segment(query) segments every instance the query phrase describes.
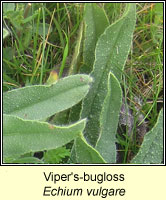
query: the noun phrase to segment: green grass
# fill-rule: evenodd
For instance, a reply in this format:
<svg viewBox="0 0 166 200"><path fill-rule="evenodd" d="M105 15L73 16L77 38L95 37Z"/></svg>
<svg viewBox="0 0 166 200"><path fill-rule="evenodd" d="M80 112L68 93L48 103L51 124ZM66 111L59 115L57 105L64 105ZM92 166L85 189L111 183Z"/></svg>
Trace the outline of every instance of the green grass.
<svg viewBox="0 0 166 200"><path fill-rule="evenodd" d="M84 3L42 3L36 4L16 3L16 11L6 16L9 16L3 20L6 27L12 34L4 39L3 44L3 91L5 91L28 85L41 84L45 84L52 70L56 69L60 78L66 74L70 67L71 60L76 44L76 40L78 33L79 27L83 17L83 11ZM132 46L126 65L123 77L122 85L126 99L134 111L136 104L134 98L136 96L142 98L142 104L141 111L144 115L143 121L147 119L149 131L154 126L160 109L163 105L163 20L163 3L137 3L137 22L134 34ZM100 3L99 6L103 6L108 16L111 23L118 19L123 12L124 8L124 3ZM124 152L123 164L127 162L130 156L130 152L137 152L138 148L136 141L132 142L130 138L118 138ZM136 127L133 127L133 135L135 131Z"/></svg>

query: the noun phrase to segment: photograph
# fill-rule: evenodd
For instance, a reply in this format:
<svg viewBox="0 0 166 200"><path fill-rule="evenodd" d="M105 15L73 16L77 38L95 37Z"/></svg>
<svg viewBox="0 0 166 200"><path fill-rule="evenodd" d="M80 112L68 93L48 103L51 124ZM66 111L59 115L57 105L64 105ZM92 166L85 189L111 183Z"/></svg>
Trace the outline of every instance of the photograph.
<svg viewBox="0 0 166 200"><path fill-rule="evenodd" d="M2 116L2 129L1 142L2 152L1 165L85 165L89 164L102 165L165 165L164 105L164 49L163 18L164 3L159 2L52 2L39 2L2 2L2 25L3 31L1 35L2 45Z"/></svg>

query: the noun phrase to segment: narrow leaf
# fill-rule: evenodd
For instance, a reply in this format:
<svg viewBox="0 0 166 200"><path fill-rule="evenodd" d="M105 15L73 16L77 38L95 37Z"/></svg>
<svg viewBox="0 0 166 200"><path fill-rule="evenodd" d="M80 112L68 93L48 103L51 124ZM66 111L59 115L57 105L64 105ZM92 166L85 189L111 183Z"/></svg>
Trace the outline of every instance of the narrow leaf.
<svg viewBox="0 0 166 200"><path fill-rule="evenodd" d="M69 75L78 73L79 70L80 60L81 47L82 43L83 27L83 23L81 23L80 26L78 35L77 40L77 41L74 52L72 59L72 60L70 67L68 75L69 73Z"/></svg>
<svg viewBox="0 0 166 200"><path fill-rule="evenodd" d="M72 60L71 66L69 72L69 74L73 74L78 72L79 70L80 72L81 73L90 73L93 67L93 64L95 56L94 52L95 52L96 43L100 35L104 32L105 28L109 25L109 22L105 12L103 8L101 8L95 3L87 3L86 5L85 3L84 15L84 19L83 21L85 26L83 26L83 23L81 23L78 36L77 42ZM81 104L79 103L71 109L70 114L70 121L76 121L79 119L80 115L81 108ZM80 55L82 52L82 45L83 47L83 65L80 64ZM85 29L83 32L83 28Z"/></svg>
<svg viewBox="0 0 166 200"><path fill-rule="evenodd" d="M76 138L74 146L75 148L76 157L77 163L85 164L100 163L105 163L104 159L103 159L97 151L91 146L87 143L83 136L81 136Z"/></svg>
<svg viewBox="0 0 166 200"><path fill-rule="evenodd" d="M43 164L45 163L41 160L37 158L33 157L22 157L24 158L19 158L11 161L10 163L22 164L20 163L27 164L25 163L30 164ZM8 163L7 161L6 163Z"/></svg>
<svg viewBox="0 0 166 200"><path fill-rule="evenodd" d="M100 130L99 131L100 122L99 124L100 115L102 107L107 91L107 83L109 72L110 70L114 74L119 81L120 81L123 68L128 55L131 44L136 19L135 18L136 11L135 4L128 3L125 14L121 17L118 21L106 28L105 32L100 36L96 45L95 54L95 60L93 68L91 75L94 79L94 82L91 87L88 94L83 101L83 107L81 115L82 118L88 117L88 121L85 130L85 136L90 144L95 146L99 136Z"/></svg>
<svg viewBox="0 0 166 200"><path fill-rule="evenodd" d="M3 5L3 13L5 16L7 12L14 11L15 9L15 3L5 3L1 4Z"/></svg>
<svg viewBox="0 0 166 200"><path fill-rule="evenodd" d="M164 138L163 131L163 110L161 110L156 124L152 130L147 133L144 137L143 143L142 144L137 155L135 156L131 162L131 163L142 164L158 164L162 163L164 154L163 149L163 136Z"/></svg>
<svg viewBox="0 0 166 200"><path fill-rule="evenodd" d="M101 128L101 132L99 140L98 140L96 148L104 159L109 163L116 163L116 143L115 145L116 139L116 134L119 118L119 114L122 102L122 93L120 85L116 77L111 73L109 75L108 84L108 88L107 95L104 101L101 116L100 122Z"/></svg>
<svg viewBox="0 0 166 200"><path fill-rule="evenodd" d="M64 32L66 40L66 44L63 52L63 57L59 72L59 78L61 78L63 73L64 69L68 54L69 48L69 41L68 37L65 32Z"/></svg>
<svg viewBox="0 0 166 200"><path fill-rule="evenodd" d="M97 39L98 41L99 36L103 33L105 29L109 24L108 18L107 17L103 8L101 8L95 3L88 3L85 5L84 18L85 25L84 42L83 57L83 61L84 65L81 67L80 72L83 73L90 73L93 67L93 63L95 58L95 53L94 55Z"/></svg>
<svg viewBox="0 0 166 200"><path fill-rule="evenodd" d="M24 120L15 116L5 115L4 113L3 124L3 154L4 158L7 157L14 157L18 158L18 156L23 155L26 153L46 150L55 149L64 145L68 143L74 139L83 131L85 124L86 120L82 120L76 123L69 126L61 127L62 126L57 126L44 122L35 121L31 120Z"/></svg>
<svg viewBox="0 0 166 200"><path fill-rule="evenodd" d="M58 80L55 84L49 85L43 85L29 86L22 88L17 89L4 93L3 98L3 110L4 114L16 115L16 116L27 119L44 119L56 113L71 107L77 103L83 98L84 98L88 91L92 80L88 75L74 75Z"/></svg>

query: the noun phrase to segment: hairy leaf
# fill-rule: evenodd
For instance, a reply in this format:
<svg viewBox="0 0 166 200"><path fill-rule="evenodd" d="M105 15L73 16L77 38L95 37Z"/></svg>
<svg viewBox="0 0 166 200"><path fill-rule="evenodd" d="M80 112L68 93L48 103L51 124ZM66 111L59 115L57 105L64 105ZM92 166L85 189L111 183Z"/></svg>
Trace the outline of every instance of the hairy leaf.
<svg viewBox="0 0 166 200"><path fill-rule="evenodd" d="M4 162L9 163L23 164L27 164L25 163L30 164L43 164L45 163L41 160L37 158L33 157L22 157L24 158L13 159L9 161L6 159L6 161Z"/></svg>
<svg viewBox="0 0 166 200"><path fill-rule="evenodd" d="M77 40L73 56L72 57L72 61L70 67L68 75L69 73L69 75L78 73L79 69L80 61L81 47L82 43L83 29L83 21L80 25L79 32L77 38Z"/></svg>
<svg viewBox="0 0 166 200"><path fill-rule="evenodd" d="M100 137L97 143L96 148L104 159L109 163L116 163L116 143L115 145L116 139L116 135L119 118L119 114L122 102L122 93L121 88L119 82L115 76L111 73L109 75L108 84L107 89L108 87L107 95L104 101L100 120L101 130Z"/></svg>
<svg viewBox="0 0 166 200"><path fill-rule="evenodd" d="M83 107L81 115L82 118L88 117L88 121L85 130L85 136L89 143L95 146L99 136L100 130L100 116L102 108L103 102L105 98L107 91L107 83L108 77L110 70L114 74L119 81L120 81L123 68L127 58L130 48L134 29L136 20L136 11L135 4L129 4L128 2L126 10L123 16L117 21L113 24L107 27L103 34L100 36L96 45L95 54L95 60L93 68L91 75L94 79L94 82L91 87L88 94L83 101Z"/></svg>
<svg viewBox="0 0 166 200"><path fill-rule="evenodd" d="M75 148L75 152L76 156L75 154L76 162L79 163L83 164L100 163L105 163L104 159L103 159L97 151L91 146L87 143L83 136L81 136L76 138L74 148Z"/></svg>
<svg viewBox="0 0 166 200"><path fill-rule="evenodd" d="M69 126L63 126L65 127L57 126L45 122L41 122L32 120L24 120L18 117L4 114L3 121L3 154L4 158L7 157L14 157L18 158L18 156L23 155L26 153L46 150L55 149L64 145L68 143L77 137L83 130L85 126L85 120L82 120L76 123Z"/></svg>
<svg viewBox="0 0 166 200"><path fill-rule="evenodd" d="M50 85L41 85L29 86L22 88L17 89L4 93L3 98L3 110L4 114L16 115L17 116L26 119L44 119L51 116L56 113L71 107L80 101L87 93L89 89L92 79L87 75L74 75L61 79L54 84Z"/></svg>
<svg viewBox="0 0 166 200"><path fill-rule="evenodd" d="M96 43L100 35L104 32L105 28L109 25L109 22L105 13L104 9L99 7L96 3L87 3L86 5L85 3L84 15L84 19L83 21L85 26L81 23L79 32L76 46L71 65L69 72L69 74L73 74L79 71L80 64L79 61L81 51L83 45L83 64L80 69L80 73L90 73L93 67L93 63L95 58L95 51ZM79 119L80 115L81 107L81 103L79 103L71 109L70 114L70 121L76 121ZM82 42L84 44L81 46ZM99 27L98 23L99 24L101 25ZM84 27L84 31L83 28L83 26Z"/></svg>
<svg viewBox="0 0 166 200"><path fill-rule="evenodd" d="M160 164L163 160L163 155L164 157L163 150L163 136L164 138L163 131L163 110L161 110L156 124L152 130L147 133L144 137L143 143L142 144L137 155L135 156L131 162L131 163L142 164Z"/></svg>
<svg viewBox="0 0 166 200"><path fill-rule="evenodd" d="M93 67L93 63L95 58L95 51L96 43L100 35L104 32L105 28L109 25L109 22L107 17L103 8L100 8L97 4L93 3L88 3L85 5L84 16L85 27L84 38L84 42L83 57L83 61L84 65L81 67L80 72L83 73L90 73Z"/></svg>

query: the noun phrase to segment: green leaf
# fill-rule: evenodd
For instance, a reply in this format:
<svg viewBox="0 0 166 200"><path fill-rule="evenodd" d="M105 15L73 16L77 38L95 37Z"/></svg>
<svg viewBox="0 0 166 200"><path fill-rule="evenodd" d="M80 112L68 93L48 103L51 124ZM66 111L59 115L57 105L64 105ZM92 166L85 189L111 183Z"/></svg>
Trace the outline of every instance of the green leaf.
<svg viewBox="0 0 166 200"><path fill-rule="evenodd" d="M23 163L24 164L28 163L26 164L43 164L45 163L41 160L37 158L33 157L24 157L22 158L14 159L9 161L9 162L6 160L6 163L11 163L22 164Z"/></svg>
<svg viewBox="0 0 166 200"><path fill-rule="evenodd" d="M44 159L45 163L53 164L57 163L57 164L63 161L61 160L67 156L70 156L70 151L64 147L59 147L59 148L51 150L48 150L48 151L44 153Z"/></svg>
<svg viewBox="0 0 166 200"><path fill-rule="evenodd" d="M82 42L83 30L83 22L81 22L78 35L77 38L76 47L75 45L74 53L72 59L71 66L70 64L69 74L68 72L69 75L74 74L76 74L79 70L80 60L81 46Z"/></svg>
<svg viewBox="0 0 166 200"><path fill-rule="evenodd" d="M33 20L37 17L38 13L38 11L37 11L32 15L27 17L22 20L22 23L25 24L32 21Z"/></svg>
<svg viewBox="0 0 166 200"><path fill-rule="evenodd" d="M152 36L153 40L153 42L154 42L158 45L159 42L161 45L163 38L163 27L162 29L163 25L163 8L164 4L162 3L155 3L153 11L154 11L154 25L151 26L151 32L153 32Z"/></svg>
<svg viewBox="0 0 166 200"><path fill-rule="evenodd" d="M154 8L155 16L154 23L157 25L161 25L163 22L163 8L164 4L162 3L155 3Z"/></svg>
<svg viewBox="0 0 166 200"><path fill-rule="evenodd" d="M103 159L97 151L91 146L87 143L83 136L81 136L76 138L74 146L76 155L76 162L79 163L84 164L101 163L105 163L104 159Z"/></svg>
<svg viewBox="0 0 166 200"><path fill-rule="evenodd" d="M116 146L115 141L116 143L116 137L117 129L119 118L119 114L122 102L122 91L119 82L115 76L111 73L109 75L108 84L108 88L107 95L104 101L101 116L100 122L101 130L100 137L97 143L96 148L107 163L116 163Z"/></svg>
<svg viewBox="0 0 166 200"><path fill-rule="evenodd" d="M65 32L64 32L66 40L66 44L63 52L63 57L59 72L59 78L61 78L63 73L66 61L68 55L69 47L69 42L68 37Z"/></svg>
<svg viewBox="0 0 166 200"><path fill-rule="evenodd" d="M143 143L142 144L137 155L132 159L131 163L142 164L158 164L162 163L163 159L164 152L163 151L163 136L164 138L163 131L163 109L162 109L159 114L159 116L156 124L152 129L152 130L147 133L144 137Z"/></svg>
<svg viewBox="0 0 166 200"><path fill-rule="evenodd" d="M90 73L92 69L94 60L96 43L100 35L104 32L105 28L109 25L109 22L104 10L94 3L88 3L85 5L84 16L85 31L83 31L83 23L81 23L78 35L77 42L72 60L71 66L69 72L69 74L74 74L78 72L80 67L80 72L83 73ZM76 121L78 120L80 116L81 104L79 103L71 109L70 114L70 121ZM82 52L82 45L83 47L83 65L81 65L80 59L80 55ZM98 23L99 24L101 25L99 27Z"/></svg>
<svg viewBox="0 0 166 200"><path fill-rule="evenodd" d="M69 108L77 103L83 98L84 98L88 91L92 80L88 75L74 75L58 80L55 84L49 85L41 85L29 86L22 88L17 89L4 93L3 98L3 110L4 114L16 115L16 116L27 119L44 119L51 116L56 113Z"/></svg>
<svg viewBox="0 0 166 200"><path fill-rule="evenodd" d="M34 33L38 33L39 35L43 36L43 23L38 23L40 24L34 24L34 25L33 29ZM50 25L46 23L45 24L45 35L49 34L48 33L49 27ZM50 34L52 31L52 26L50 29ZM38 26L38 30L37 28Z"/></svg>
<svg viewBox="0 0 166 200"><path fill-rule="evenodd" d="M28 48L28 46L29 46L32 39L32 27L28 25L29 26L24 27L24 31L25 31L23 35L22 33L22 37L21 35L22 38L21 41L23 46L25 47L23 48Z"/></svg>
<svg viewBox="0 0 166 200"><path fill-rule="evenodd" d="M15 7L15 3L4 3L3 1L3 12L4 16L7 12L11 11L14 11Z"/></svg>
<svg viewBox="0 0 166 200"><path fill-rule="evenodd" d="M107 91L107 83L108 77L110 70L114 74L119 81L121 80L121 76L123 69L125 63L130 49L132 38L136 20L136 10L134 2L133 4L128 3L125 14L117 21L113 24L107 27L103 34L100 36L96 45L95 54L95 60L93 68L91 75L94 79L94 82L91 87L88 94L83 101L83 107L81 115L82 118L88 117L88 121L85 130L85 136L90 144L95 146L99 136L100 130L99 128L100 124L99 119L100 121L100 116L103 104Z"/></svg>
<svg viewBox="0 0 166 200"><path fill-rule="evenodd" d="M14 49L11 47L6 47L4 48L3 49L3 59L9 60L9 61L13 59L14 53ZM4 62L4 64L5 64L5 63Z"/></svg>
<svg viewBox="0 0 166 200"><path fill-rule="evenodd" d="M81 51L82 40L83 34L83 21L80 25L79 32L78 34L76 46L74 52L72 59L71 66L70 64L69 74L68 72L69 75L78 73L80 65L80 56L82 52ZM80 117L81 105L82 102L80 102L74 106L70 109L69 120L69 122L73 122L78 121Z"/></svg>
<svg viewBox="0 0 166 200"><path fill-rule="evenodd" d="M104 32L105 28L109 25L109 22L105 12L103 8L101 8L95 3L87 3L85 6L84 17L85 27L84 42L83 57L83 61L84 65L81 67L80 72L83 73L90 73L93 67L93 63L95 58L95 51L96 43L100 35Z"/></svg>
<svg viewBox="0 0 166 200"><path fill-rule="evenodd" d="M77 137L83 130L84 129L86 120L82 120L76 123L69 126L63 126L65 127L57 126L44 122L42 122L30 120L24 120L15 116L8 115L4 114L3 121L3 154L4 158L8 157L12 157L17 158L20 156L30 152L44 151L45 150L55 149L64 145L68 143Z"/></svg>

